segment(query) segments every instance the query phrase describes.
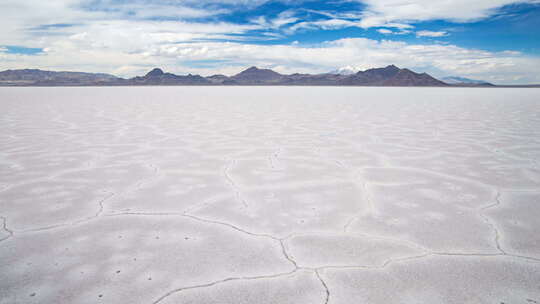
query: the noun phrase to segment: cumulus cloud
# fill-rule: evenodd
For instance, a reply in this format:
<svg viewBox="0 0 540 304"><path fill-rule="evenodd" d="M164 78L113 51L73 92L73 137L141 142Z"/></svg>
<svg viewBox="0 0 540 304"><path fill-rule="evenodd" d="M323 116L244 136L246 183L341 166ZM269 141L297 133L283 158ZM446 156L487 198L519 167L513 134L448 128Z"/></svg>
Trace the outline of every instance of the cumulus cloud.
<svg viewBox="0 0 540 304"><path fill-rule="evenodd" d="M424 30L422 31L417 31L416 34L417 37L443 37L448 35L449 34L445 31L430 31Z"/></svg>
<svg viewBox="0 0 540 304"><path fill-rule="evenodd" d="M473 1L467 0L438 1L428 0L356 0L367 5L366 10L362 13L360 25L365 28L381 26L403 28L403 26L414 22L432 20L446 20L456 22L470 22L486 18L496 13L498 9L506 5L518 3L540 3L538 0L477 0Z"/></svg>

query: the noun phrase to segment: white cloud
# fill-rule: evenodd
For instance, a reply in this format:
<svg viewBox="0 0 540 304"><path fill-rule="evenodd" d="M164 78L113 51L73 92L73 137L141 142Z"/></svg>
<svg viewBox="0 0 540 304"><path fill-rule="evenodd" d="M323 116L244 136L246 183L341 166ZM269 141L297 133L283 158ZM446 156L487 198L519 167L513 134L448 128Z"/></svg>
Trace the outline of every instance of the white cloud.
<svg viewBox="0 0 540 304"><path fill-rule="evenodd" d="M382 28L384 29L378 29L377 31L382 34L391 34L395 33L391 30L387 29Z"/></svg>
<svg viewBox="0 0 540 304"><path fill-rule="evenodd" d="M322 29L327 30L338 29L348 27L357 27L359 23L351 21L342 19L326 19L328 20L310 21L300 22L290 27L285 30L286 33L293 33L299 30L304 29Z"/></svg>
<svg viewBox="0 0 540 304"><path fill-rule="evenodd" d="M251 20L252 23L258 25L262 28L269 29L278 29L281 27L298 21L298 18L294 17L294 11L289 10L279 13L276 18L269 20L264 16L260 16L256 18Z"/></svg>
<svg viewBox="0 0 540 304"><path fill-rule="evenodd" d="M495 13L497 9L503 6L516 3L540 3L538 0L449 0L442 1L425 0L356 0L368 6L362 14L362 18L360 25L365 28L385 26L386 27L401 27L413 22L432 20L447 20L455 22L469 22L489 17Z"/></svg>
<svg viewBox="0 0 540 304"><path fill-rule="evenodd" d="M43 48L45 52L35 55L11 54L0 48L0 69L33 67L56 70L73 70L114 73L120 76L132 76L144 73L151 68L158 66L175 73L235 73L246 66L255 65L274 68L282 72L327 72L345 66L353 66L356 70L392 64L442 75L456 75L502 83L515 83L540 82L540 77L534 67L540 66L540 58L527 56L514 51L500 52L488 52L438 44L425 45L385 40L379 41L362 38L336 40L318 45L303 46L299 42L283 45L251 45L242 43L242 34L255 29L282 28L297 21L293 10L260 22L240 25L223 22L201 23L184 20L153 21L137 18L124 18L122 10L111 15L98 11L86 11L79 9L82 0L61 0L53 1L31 0L1 0L0 5L0 35L3 45L16 45ZM332 18L327 20L297 23L291 27L332 29L361 25L357 22L339 18ZM406 33L413 27L399 18L378 16L388 28L384 29L394 34ZM52 23L65 23L73 26L47 28L38 33L30 29ZM213 42L208 39L222 39L236 42ZM173 2L164 0L151 2L156 5ZM185 14L199 14L199 11L184 11ZM272 39L273 37L261 35L260 39ZM148 15L157 14L156 9Z"/></svg>
<svg viewBox="0 0 540 304"><path fill-rule="evenodd" d="M143 74L152 67L159 66L169 71L182 74L190 72L206 75L214 73L234 74L248 66L254 65L272 68L285 73L302 72L321 73L330 71L343 66L353 66L355 70L394 64L416 70L427 71L436 75L456 75L502 83L540 83L540 78L535 67L540 66L540 58L530 57L514 52L491 52L462 48L451 45L425 45L391 41L379 41L362 38L352 38L327 42L316 47L305 47L297 44L279 45L250 45L229 42L167 43L147 44L141 40L135 40L141 44L132 43L130 49L122 50L114 48L84 48L80 44L66 42L58 44L48 52L35 56L0 53L0 69L31 67L59 70L75 70L116 73L122 76L131 76ZM197 67L196 62L211 62L203 67Z"/></svg>
<svg viewBox="0 0 540 304"><path fill-rule="evenodd" d="M278 28L285 25L293 23L299 20L297 19L299 18L294 17L295 12L291 10L286 10L288 11L281 12L276 19L272 20L272 23L273 27Z"/></svg>
<svg viewBox="0 0 540 304"><path fill-rule="evenodd" d="M378 32L385 35L391 35L389 34L396 35L403 35L411 33L411 30L404 29L392 30L384 28L380 29L378 29L377 32Z"/></svg>
<svg viewBox="0 0 540 304"><path fill-rule="evenodd" d="M448 35L449 34L445 31L432 31L422 30L424 31L420 31L416 32L416 36L419 37L443 37Z"/></svg>
<svg viewBox="0 0 540 304"><path fill-rule="evenodd" d="M379 41L361 38L333 40L318 47L303 47L296 45L281 45L269 46L214 43L205 45L206 49L202 54L194 45L184 46L189 50L184 50L178 58L184 60L203 60L208 59L225 60L246 66L254 64L275 68L283 72L294 72L298 71L315 72L326 72L344 66L353 64L356 70L393 64L418 70L425 70L441 74L462 75L497 82L516 82L516 77L521 77L520 82L540 82L540 78L534 67L540 65L540 58L528 57L519 54L503 52L494 53L478 50L461 48L453 45L418 45L389 41Z"/></svg>
<svg viewBox="0 0 540 304"><path fill-rule="evenodd" d="M92 4L92 11L84 8L90 0L57 0L53 1L31 0L1 0L0 5L0 36L5 45L20 45L40 47L54 40L84 32L88 33L88 37L108 35L127 36L133 32L159 33L163 32L178 33L180 37L194 36L198 39L203 39L206 32L209 39L213 35L239 34L251 29L260 28L256 25L241 25L222 22L206 23L189 22L190 18L206 17L226 12L228 10L212 8L202 9L183 6L181 2L174 2L169 0L149 1L145 2L137 1L128 2L109 0L102 0ZM73 26L55 27L42 27L51 24L64 24ZM94 28L99 28L109 33L92 33ZM158 21L168 17L167 21Z"/></svg>
<svg viewBox="0 0 540 304"><path fill-rule="evenodd" d="M111 6L116 10L116 14L121 15L128 15L132 18L153 18L155 17L162 18L166 17L184 19L205 17L228 12L228 10L224 9L206 10L167 4L157 4L134 3L130 2ZM107 8L111 10L111 7Z"/></svg>

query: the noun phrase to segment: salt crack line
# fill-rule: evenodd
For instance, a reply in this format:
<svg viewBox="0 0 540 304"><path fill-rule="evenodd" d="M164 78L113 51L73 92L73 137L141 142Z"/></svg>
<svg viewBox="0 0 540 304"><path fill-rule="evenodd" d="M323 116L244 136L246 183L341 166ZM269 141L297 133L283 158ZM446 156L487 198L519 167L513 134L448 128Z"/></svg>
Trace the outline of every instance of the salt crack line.
<svg viewBox="0 0 540 304"><path fill-rule="evenodd" d="M285 240L281 239L279 241L282 249L282 253L288 261L289 261L294 265L295 269L299 269L300 268L297 263L293 258L288 252L285 242Z"/></svg>
<svg viewBox="0 0 540 304"><path fill-rule="evenodd" d="M105 207L105 203L112 198L116 196L121 196L134 191L139 191L144 184L149 182L154 179L158 178L160 174L159 168L152 164L150 164L147 166L154 170L154 175L150 177L144 178L140 180L133 186L129 187L123 191L119 193L114 192L111 190L103 190L108 194L98 202L99 207L97 212L92 216L71 222L58 224L49 226L32 229L17 231L18 233L35 232L49 230L67 226L73 226L90 221L99 217L103 214Z"/></svg>
<svg viewBox="0 0 540 304"><path fill-rule="evenodd" d="M529 261L540 262L540 258L536 258L532 257L519 255L511 254L510 254L507 253L503 255L507 256L512 257L520 259L528 260Z"/></svg>
<svg viewBox="0 0 540 304"><path fill-rule="evenodd" d="M184 213L182 216L190 218L199 221L207 223L215 224L225 226L246 234L253 236L271 238L271 239L279 241L281 239L274 236L267 234L262 234L250 232L234 225L224 222L210 220L202 218L189 214Z"/></svg>
<svg viewBox="0 0 540 304"><path fill-rule="evenodd" d="M297 263L294 259L288 252L285 242L285 238L278 238L272 235L265 234L261 234L253 233L243 229L231 224L223 222L208 220L184 213L182 216L190 218L199 221L212 224L223 225L233 229L240 232L247 234L251 236L268 238L279 242L283 256L287 260L293 265L295 269L300 269Z"/></svg>
<svg viewBox="0 0 540 304"><path fill-rule="evenodd" d="M279 242L283 256L287 260L293 265L295 269L300 269L297 263L288 252L287 248L284 242L285 238L280 239L272 235L265 234L261 234L253 233L231 224L224 222L215 221L201 218L196 216L184 213L181 216L189 218L198 221L206 223L225 226L245 234L256 237L262 237L270 239Z"/></svg>
<svg viewBox="0 0 540 304"><path fill-rule="evenodd" d="M237 200L243 204L245 208L249 207L248 203L247 202L242 196L240 189L236 184L230 175L229 171L236 165L236 160L232 159L231 159L228 164L223 171L225 177L229 184L233 189L235 193Z"/></svg>
<svg viewBox="0 0 540 304"><path fill-rule="evenodd" d="M7 228L7 219L5 217L1 216L0 217L3 221L2 228L2 229L8 233L8 236L4 238L0 239L0 242L8 239L13 236L14 232L11 230Z"/></svg>
<svg viewBox="0 0 540 304"><path fill-rule="evenodd" d="M111 191L105 191L109 193L105 197L98 201L99 208L95 215L85 218L77 220L70 222L53 225L38 228L30 229L26 229L15 232L20 233L36 232L50 230L63 227L69 226L73 226L91 221L101 216L104 210L104 203L116 195L117 194Z"/></svg>
<svg viewBox="0 0 540 304"><path fill-rule="evenodd" d="M502 248L501 244L500 243L500 235L498 230L495 225L490 219L489 217L485 215L483 211L497 206L501 205L500 199L501 193L497 188L496 192L495 199L494 197L495 202L487 206L482 207L478 211L479 214L493 231L495 235L494 240L497 250L503 254L508 254Z"/></svg>
<svg viewBox="0 0 540 304"><path fill-rule="evenodd" d="M109 191L107 192L109 192L107 196L99 201L98 203L99 205L99 209L95 216L88 219L89 220L93 218L97 218L98 217L103 213L104 209L104 203L108 200L115 196L116 194L115 192Z"/></svg>
<svg viewBox="0 0 540 304"><path fill-rule="evenodd" d="M369 184L367 180L361 176L360 172L363 168L354 169L346 165L343 161L336 159L332 159L338 166L348 172L349 172L351 182L362 189L362 195L364 200L367 204L369 208L369 214L376 216L378 212L377 213L376 207L371 197L370 192L368 188ZM359 212L348 219L346 223L343 227L343 232L346 233L350 225L357 219L365 212Z"/></svg>
<svg viewBox="0 0 540 304"><path fill-rule="evenodd" d="M532 257L512 254L506 253L472 253L464 253L442 252L430 252L430 255L434 256L438 256L471 257L507 257L519 259L536 262L540 262L540 259Z"/></svg>
<svg viewBox="0 0 540 304"><path fill-rule="evenodd" d="M232 224L224 222L211 220L202 218L197 216L186 213L170 212L159 212L155 213L149 212L122 212L118 213L103 215L108 217L117 216L135 215L142 216L176 216L189 218L193 220L209 224L221 225L251 236L268 238L273 240L280 241L284 240L290 237L290 236L283 238L279 238L275 236L267 234L256 233L248 231Z"/></svg>
<svg viewBox="0 0 540 304"><path fill-rule="evenodd" d="M398 263L416 260L428 257L434 255L431 253L423 253L425 254L418 255L399 258L389 259L383 263L379 265L372 266L364 265L341 265L339 266L335 265L331 265L321 266L314 269L317 271L329 269L384 269L394 263Z"/></svg>
<svg viewBox="0 0 540 304"><path fill-rule="evenodd" d="M315 270L314 272L316 276L321 283L325 290L326 295L324 304L328 304L330 297L330 292L328 287L326 283L322 278L318 270Z"/></svg>
<svg viewBox="0 0 540 304"><path fill-rule="evenodd" d="M250 280L269 279L292 275L298 271L298 269L295 269L289 272L281 273L271 275L267 275L248 277L232 277L217 281L205 284L191 286L178 288L170 291L157 299L156 301L152 302L152 304L156 304L162 301L166 298L174 294L188 290L194 289L211 287L220 284L227 282L235 281Z"/></svg>
<svg viewBox="0 0 540 304"><path fill-rule="evenodd" d="M234 194L226 193L221 193L216 195L198 203L196 203L188 207L181 212L184 214L188 214L192 212L194 212L205 207L225 200L232 199L234 200L235 196Z"/></svg>

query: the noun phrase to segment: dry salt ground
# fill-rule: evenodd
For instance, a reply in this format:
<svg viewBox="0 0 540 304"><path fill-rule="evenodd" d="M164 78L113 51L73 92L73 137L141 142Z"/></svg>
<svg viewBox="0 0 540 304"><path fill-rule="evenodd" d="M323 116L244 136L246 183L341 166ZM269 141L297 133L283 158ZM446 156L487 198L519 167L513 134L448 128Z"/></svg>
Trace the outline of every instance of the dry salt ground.
<svg viewBox="0 0 540 304"><path fill-rule="evenodd" d="M222 304L403 303L447 303L532 304L540 302L540 89L271 87L122 87L114 88L1 88L0 96L0 303L218 303Z"/></svg>

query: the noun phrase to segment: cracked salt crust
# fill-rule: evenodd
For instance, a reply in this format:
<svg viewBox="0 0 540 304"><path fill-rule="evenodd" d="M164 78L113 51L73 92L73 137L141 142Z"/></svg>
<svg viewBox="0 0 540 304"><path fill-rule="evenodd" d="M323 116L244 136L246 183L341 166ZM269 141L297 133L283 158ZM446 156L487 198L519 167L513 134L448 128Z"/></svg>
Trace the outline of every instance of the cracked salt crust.
<svg viewBox="0 0 540 304"><path fill-rule="evenodd" d="M157 88L1 88L0 97L3 112L0 118L0 268L0 303L366 303L540 303L540 250L538 246L540 183L540 117L539 90L494 89L370 88L227 88L163 87Z"/></svg>

